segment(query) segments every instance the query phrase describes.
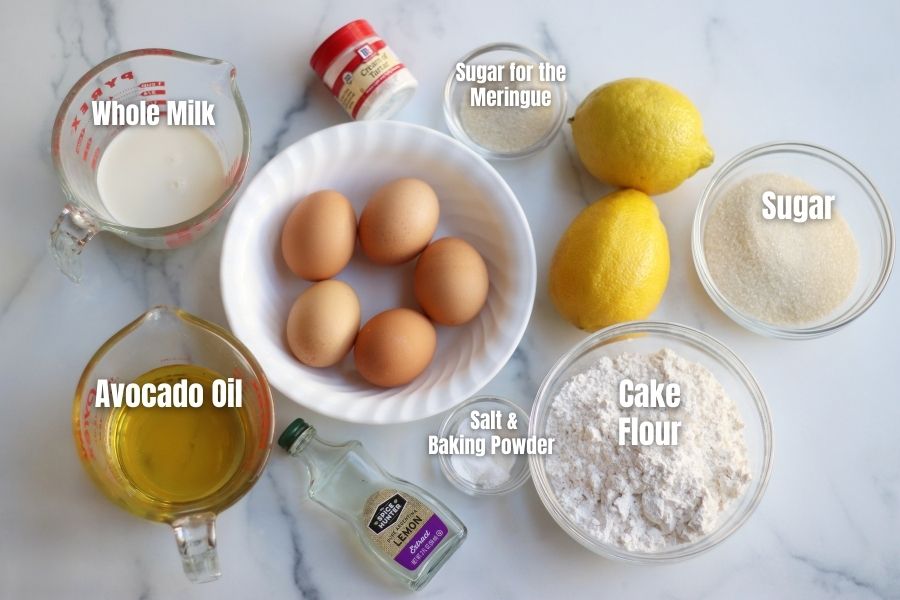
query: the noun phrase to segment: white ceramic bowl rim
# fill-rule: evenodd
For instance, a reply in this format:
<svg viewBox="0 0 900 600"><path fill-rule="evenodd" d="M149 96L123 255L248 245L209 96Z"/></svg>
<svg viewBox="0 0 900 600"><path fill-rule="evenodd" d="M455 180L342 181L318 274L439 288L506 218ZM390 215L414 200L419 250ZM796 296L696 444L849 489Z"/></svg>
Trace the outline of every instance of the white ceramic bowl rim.
<svg viewBox="0 0 900 600"><path fill-rule="evenodd" d="M536 259L534 245L526 217L511 188L486 160L452 137L424 126L394 121L364 121L341 124L315 132L284 149L255 175L235 207L228 224L222 252L220 278L224 308L232 330L254 353L262 365L272 386L299 404L325 415L350 422L380 424L407 422L425 418L449 409L476 393L497 374L513 354L527 327L533 307L536 283ZM430 160L467 170L473 185L484 192L484 202L497 206L496 218L502 218L507 225L508 242L504 242L505 254L516 261L515 273L511 280L515 297L504 314L494 318L503 335L494 340L487 338L479 343L489 354L476 369L474 360L459 358L459 377L452 373L448 382L433 378L423 390L432 392L428 403L403 404L402 411L382 410L375 414L360 409L350 414L321 397L328 394L327 384L319 380L308 389L297 390L298 373L289 374L280 361L271 369L267 359L268 347L261 351L255 347L255 342L269 334L259 333L253 319L246 318L248 298L229 291L251 285L238 263L246 267L241 253L252 250L240 238L247 235L245 221L257 222L261 193L270 189L272 182L283 179L285 163L314 149L320 154L328 144L355 139L374 140L388 139L403 149L408 147L431 152L422 164ZM373 395L385 396L385 390L373 389ZM253 299L250 308L260 301ZM247 203L253 195L252 207ZM441 395L440 390L453 392ZM394 389L403 391L406 386Z"/></svg>

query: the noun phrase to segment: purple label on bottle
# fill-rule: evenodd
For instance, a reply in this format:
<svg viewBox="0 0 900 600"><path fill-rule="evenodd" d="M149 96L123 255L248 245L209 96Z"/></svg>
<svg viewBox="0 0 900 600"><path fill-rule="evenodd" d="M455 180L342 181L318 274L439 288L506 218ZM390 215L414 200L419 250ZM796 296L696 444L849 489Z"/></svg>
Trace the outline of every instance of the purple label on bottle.
<svg viewBox="0 0 900 600"><path fill-rule="evenodd" d="M418 529L410 540L395 557L395 561L411 571L416 569L438 545L448 533L448 528L435 513Z"/></svg>

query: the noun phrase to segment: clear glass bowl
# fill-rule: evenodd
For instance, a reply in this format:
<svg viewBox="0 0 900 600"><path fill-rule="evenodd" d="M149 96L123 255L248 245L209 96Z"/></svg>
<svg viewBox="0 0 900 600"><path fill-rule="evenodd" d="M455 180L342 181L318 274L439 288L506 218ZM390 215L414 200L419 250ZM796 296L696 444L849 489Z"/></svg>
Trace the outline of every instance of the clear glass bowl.
<svg viewBox="0 0 900 600"><path fill-rule="evenodd" d="M733 534L749 517L760 502L769 481L773 459L773 428L769 409L761 389L747 368L733 352L709 335L691 328L673 323L642 321L611 326L591 335L561 357L542 381L532 410L529 435L545 437L548 417L554 398L566 381L604 356L615 357L625 352L650 353L667 347L684 358L702 364L716 377L738 408L745 425L744 432L752 478L745 492L720 517L715 529L701 539L663 551L652 553L634 552L599 541L578 525L564 512L550 485L542 456L529 456L532 477L538 494L549 513L559 526L575 540L590 550L605 557L631 563L658 564L673 562L693 557L711 549Z"/></svg>
<svg viewBox="0 0 900 600"><path fill-rule="evenodd" d="M504 426L507 422L507 415L513 411L517 416L517 435L509 437L525 437L529 427L529 416L521 407L506 399L493 396L480 396L472 398L461 404L451 412L443 422L439 433L441 437L456 435L461 422L469 419L473 410L487 411L492 410L501 410ZM509 478L498 486L488 487L477 485L458 473L453 462L453 456L441 454L439 458L441 469L446 478L456 487L465 493L475 496L481 495L490 496L504 494L519 488L530 476L527 455L516 455Z"/></svg>
<svg viewBox="0 0 900 600"><path fill-rule="evenodd" d="M470 137L462 125L459 113L472 82L457 82L455 65L459 63L470 65L505 63L511 61L536 64L550 61L540 53L518 44L505 42L490 44L476 48L456 61L446 81L444 88L443 107L445 119L449 130L454 137L481 155L489 159L512 159L528 156L546 147L558 133L566 118L567 92L564 82L545 82L551 91L551 103L554 111L551 125L537 141L528 147L513 152L501 152L484 147ZM537 80L536 73L533 81Z"/></svg>
<svg viewBox="0 0 900 600"><path fill-rule="evenodd" d="M761 334L784 339L806 339L824 336L848 324L867 310L879 296L889 279L894 257L894 229L888 208L870 180L851 163L830 150L804 143L783 142L762 145L746 150L721 167L706 187L696 211L692 231L692 253L695 266L702 284L711 298L725 314L748 330ZM852 230L860 252L859 275L852 293L840 307L823 319L796 327L768 323L741 311L725 298L713 280L706 261L703 236L706 224L714 206L727 191L744 178L761 173L780 173L796 177L825 192L836 195L838 210Z"/></svg>

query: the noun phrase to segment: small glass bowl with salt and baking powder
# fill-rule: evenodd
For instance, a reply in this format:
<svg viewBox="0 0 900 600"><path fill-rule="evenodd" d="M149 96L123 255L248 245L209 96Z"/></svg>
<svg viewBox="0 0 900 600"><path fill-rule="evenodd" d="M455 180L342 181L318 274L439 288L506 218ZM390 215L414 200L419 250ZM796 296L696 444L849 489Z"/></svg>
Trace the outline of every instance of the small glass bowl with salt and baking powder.
<svg viewBox="0 0 900 600"><path fill-rule="evenodd" d="M491 396L481 396L469 399L452 411L444 421L440 429L439 438L454 438L468 440L471 449L473 441L478 440L484 451L483 457L472 453L440 453L439 459L442 472L453 485L467 494L488 496L504 494L519 488L530 476L527 454L505 454L498 450L492 453L492 437L497 436L499 442L504 438L527 438L530 418L524 410L509 400ZM509 427L512 422L516 427ZM478 429L472 426L477 423Z"/></svg>
<svg viewBox="0 0 900 600"><path fill-rule="evenodd" d="M444 88L443 109L449 131L457 139L488 159L508 159L528 156L546 147L556 136L565 120L567 96L565 84L565 68L550 61L538 52L517 44L509 43L495 43L474 49L454 63Z"/></svg>

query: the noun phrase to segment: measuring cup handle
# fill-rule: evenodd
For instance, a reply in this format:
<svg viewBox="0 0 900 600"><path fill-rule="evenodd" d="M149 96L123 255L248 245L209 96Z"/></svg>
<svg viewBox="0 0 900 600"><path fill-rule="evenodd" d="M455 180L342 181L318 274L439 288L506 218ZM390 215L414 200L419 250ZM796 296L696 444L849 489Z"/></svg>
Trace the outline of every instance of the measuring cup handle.
<svg viewBox="0 0 900 600"><path fill-rule="evenodd" d="M215 514L208 512L185 516L172 522L178 548L182 558L184 572L192 583L202 583L215 580L221 576L216 548Z"/></svg>
<svg viewBox="0 0 900 600"><path fill-rule="evenodd" d="M50 249L59 269L70 279L76 283L80 281L82 274L80 255L85 245L100 231L100 227L87 212L70 204L66 204L56 221L50 232Z"/></svg>

